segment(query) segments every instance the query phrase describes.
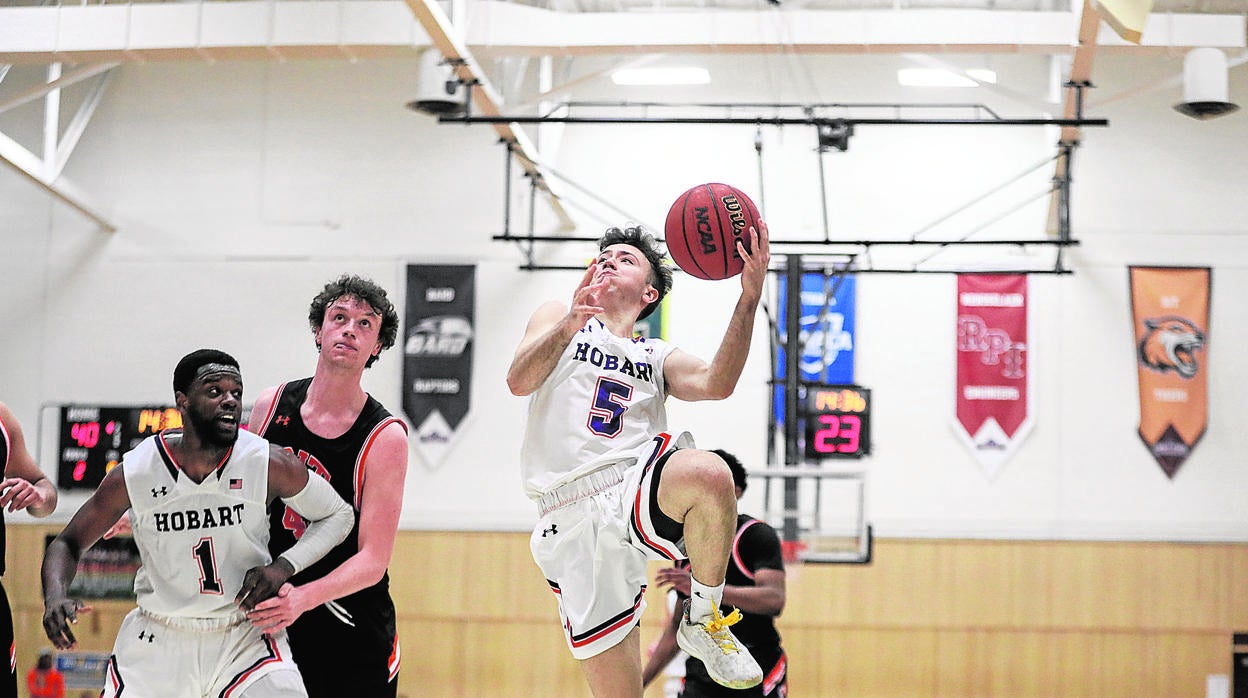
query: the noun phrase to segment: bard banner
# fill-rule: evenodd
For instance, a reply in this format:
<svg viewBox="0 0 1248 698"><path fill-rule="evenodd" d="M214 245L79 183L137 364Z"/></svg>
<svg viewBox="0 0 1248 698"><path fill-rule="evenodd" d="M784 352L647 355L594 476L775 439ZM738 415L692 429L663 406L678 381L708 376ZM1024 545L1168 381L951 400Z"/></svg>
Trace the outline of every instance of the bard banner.
<svg viewBox="0 0 1248 698"><path fill-rule="evenodd" d="M408 265L407 273L406 338L404 348L403 389L403 407L414 428L416 450L430 469L439 465L448 451L455 432L470 409L474 322L475 265Z"/></svg>
<svg viewBox="0 0 1248 698"><path fill-rule="evenodd" d="M1028 411L1030 398L1027 355L1027 280L1025 275L979 275L963 274L958 276L957 299L957 384L955 429L990 479L995 478L1004 462L1013 454L1033 424Z"/></svg>
<svg viewBox="0 0 1248 698"><path fill-rule="evenodd" d="M856 278L851 275L826 276L821 273L807 273L802 275L802 286L800 300L800 345L803 349L799 360L800 380L829 384L852 384L854 380L854 347L856 288ZM776 423L783 423L784 401L785 350L783 342L776 352L775 377L778 383L775 389L774 414ZM787 279L780 277L777 325L783 337L787 323Z"/></svg>
<svg viewBox="0 0 1248 698"><path fill-rule="evenodd" d="M1207 420L1207 346L1211 268L1139 267L1132 266L1129 270L1141 416L1138 433L1167 476L1172 478L1205 432Z"/></svg>

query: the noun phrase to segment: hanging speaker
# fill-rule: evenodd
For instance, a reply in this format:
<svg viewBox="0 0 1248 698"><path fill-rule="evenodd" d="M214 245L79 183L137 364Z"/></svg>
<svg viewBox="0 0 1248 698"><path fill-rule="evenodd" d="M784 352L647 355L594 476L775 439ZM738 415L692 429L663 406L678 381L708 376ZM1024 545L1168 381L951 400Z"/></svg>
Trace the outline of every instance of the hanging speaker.
<svg viewBox="0 0 1248 698"><path fill-rule="evenodd" d="M465 86L457 79L451 66L445 64L441 53L436 49L431 48L424 51L421 55L417 97L407 105L410 109L434 115L456 114L464 110L464 96Z"/></svg>
<svg viewBox="0 0 1248 698"><path fill-rule="evenodd" d="M1228 100L1228 72L1226 55L1219 49L1213 48L1197 48L1189 51L1184 60L1184 94L1183 101L1173 107L1181 113L1190 117L1202 120L1211 119L1237 111L1239 107Z"/></svg>

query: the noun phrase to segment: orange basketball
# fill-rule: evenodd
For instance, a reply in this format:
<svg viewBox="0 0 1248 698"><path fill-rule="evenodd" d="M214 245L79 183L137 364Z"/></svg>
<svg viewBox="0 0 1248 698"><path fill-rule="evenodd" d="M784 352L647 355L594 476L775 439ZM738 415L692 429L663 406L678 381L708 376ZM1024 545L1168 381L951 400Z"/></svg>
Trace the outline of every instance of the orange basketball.
<svg viewBox="0 0 1248 698"><path fill-rule="evenodd" d="M723 183L709 183L696 186L683 193L670 208L665 225L665 237L670 257L685 272L695 277L710 280L722 280L741 274L744 265L736 247L737 241L741 241L747 251L752 251L749 234L750 227L757 228L760 217L755 204L739 189Z"/></svg>

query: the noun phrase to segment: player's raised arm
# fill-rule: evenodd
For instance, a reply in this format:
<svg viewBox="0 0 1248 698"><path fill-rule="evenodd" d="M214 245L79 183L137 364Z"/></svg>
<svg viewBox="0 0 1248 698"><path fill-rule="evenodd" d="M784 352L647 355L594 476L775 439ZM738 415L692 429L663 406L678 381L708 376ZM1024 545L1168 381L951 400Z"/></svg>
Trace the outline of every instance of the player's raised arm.
<svg viewBox="0 0 1248 698"><path fill-rule="evenodd" d="M122 465L110 471L93 494L75 514L67 526L47 547L41 569L45 608L43 624L47 636L58 649L71 649L77 642L69 626L77 621L78 610L90 610L78 600L69 598L68 590L76 573L79 560L83 552L96 542L130 506Z"/></svg>
<svg viewBox="0 0 1248 698"><path fill-rule="evenodd" d="M512 394L519 396L529 395L539 388L554 368L560 355L588 319L604 310L598 303L597 295L606 285L606 281L592 282L598 265L592 263L584 274L573 295L573 300L570 308L556 301L547 302L536 310L530 320L507 375L507 383Z"/></svg>
<svg viewBox="0 0 1248 698"><path fill-rule="evenodd" d="M674 351L664 363L664 378L670 395L688 401L724 399L733 393L745 364L752 338L754 319L761 296L769 262L768 234L766 224L760 221L758 229L751 228L751 248L754 252L747 252L738 241L738 251L744 263L741 279L742 290L719 348L710 364L680 350Z"/></svg>

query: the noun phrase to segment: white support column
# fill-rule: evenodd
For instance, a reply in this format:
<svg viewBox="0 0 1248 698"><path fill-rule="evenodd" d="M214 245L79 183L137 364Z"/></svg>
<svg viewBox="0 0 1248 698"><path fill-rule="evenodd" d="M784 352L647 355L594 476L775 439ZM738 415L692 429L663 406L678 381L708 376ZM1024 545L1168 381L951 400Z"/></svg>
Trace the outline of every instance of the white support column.
<svg viewBox="0 0 1248 698"><path fill-rule="evenodd" d="M60 106L61 89L57 87L48 91L44 96L43 157L43 174L50 181L54 179L51 170L55 160L59 138ZM54 84L61 78L62 66L60 62L54 62L48 66L48 77L47 84Z"/></svg>
<svg viewBox="0 0 1248 698"><path fill-rule="evenodd" d="M55 180L60 177L69 159L77 145L104 94L113 74L108 72L97 77L88 94L79 106L72 119L61 136L55 152L48 162L50 179Z"/></svg>

